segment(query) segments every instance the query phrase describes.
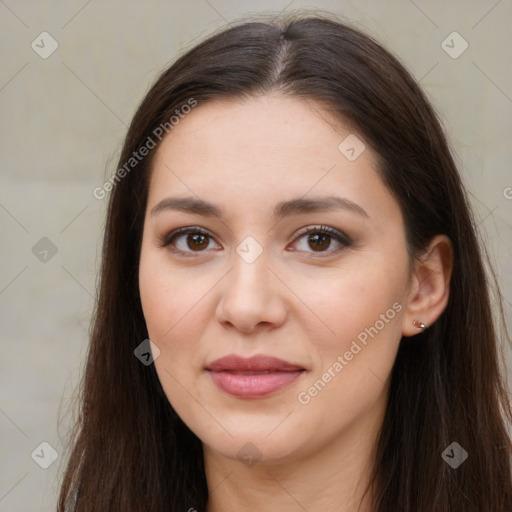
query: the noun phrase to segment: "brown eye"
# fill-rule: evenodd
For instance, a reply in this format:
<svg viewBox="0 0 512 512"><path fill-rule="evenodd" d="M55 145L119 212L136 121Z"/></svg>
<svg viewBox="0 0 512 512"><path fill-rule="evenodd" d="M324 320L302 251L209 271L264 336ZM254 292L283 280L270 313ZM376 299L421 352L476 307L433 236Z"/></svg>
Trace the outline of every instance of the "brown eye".
<svg viewBox="0 0 512 512"><path fill-rule="evenodd" d="M292 249L307 253L310 257L312 252L321 257L332 255L351 245L351 241L349 237L343 233L333 228L326 226L316 226L306 228L300 231L295 243L296 249ZM334 248L330 248L334 245Z"/></svg>
<svg viewBox="0 0 512 512"><path fill-rule="evenodd" d="M181 228L172 232L161 240L160 246L168 248L171 252L186 256L194 256L193 252L198 254L207 250L213 238L209 233L198 228L188 227L190 228Z"/></svg>
<svg viewBox="0 0 512 512"><path fill-rule="evenodd" d="M198 250L205 249L208 245L208 239L206 235L202 234L189 234L186 238L187 242L187 246L192 250Z"/></svg>
<svg viewBox="0 0 512 512"><path fill-rule="evenodd" d="M331 238L329 235L321 234L315 234L308 237L308 243L311 248L315 251L321 251L325 249L328 249L331 243Z"/></svg>

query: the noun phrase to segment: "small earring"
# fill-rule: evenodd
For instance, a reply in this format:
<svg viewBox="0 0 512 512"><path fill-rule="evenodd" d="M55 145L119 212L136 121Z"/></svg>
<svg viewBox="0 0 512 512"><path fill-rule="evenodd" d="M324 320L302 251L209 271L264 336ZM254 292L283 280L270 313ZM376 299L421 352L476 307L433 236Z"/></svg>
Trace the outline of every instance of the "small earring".
<svg viewBox="0 0 512 512"><path fill-rule="evenodd" d="M427 325L422 322L418 320L414 320L413 323L414 326L422 330L423 330L428 327L427 326Z"/></svg>

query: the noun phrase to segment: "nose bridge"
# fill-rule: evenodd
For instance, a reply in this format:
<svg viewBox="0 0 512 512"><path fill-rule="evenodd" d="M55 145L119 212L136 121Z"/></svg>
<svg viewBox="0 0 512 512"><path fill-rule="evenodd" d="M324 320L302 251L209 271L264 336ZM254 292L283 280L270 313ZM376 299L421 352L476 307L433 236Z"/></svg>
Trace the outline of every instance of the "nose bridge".
<svg viewBox="0 0 512 512"><path fill-rule="evenodd" d="M268 251L264 251L260 244L256 247L252 241L243 241L236 249L236 253L233 257L233 268L230 279L229 285L237 295L242 295L244 299L261 297L264 295L272 294L272 290L269 289L272 285L269 280L270 271L268 267L270 263Z"/></svg>
<svg viewBox="0 0 512 512"><path fill-rule="evenodd" d="M281 295L282 291L277 280L270 269L269 253L258 243L259 249L252 240L245 240L236 248L236 252L233 256L232 269L229 273L223 286L222 295L218 310L219 321L228 322L243 330L252 330L260 323L280 324L284 319L286 312L284 299Z"/></svg>

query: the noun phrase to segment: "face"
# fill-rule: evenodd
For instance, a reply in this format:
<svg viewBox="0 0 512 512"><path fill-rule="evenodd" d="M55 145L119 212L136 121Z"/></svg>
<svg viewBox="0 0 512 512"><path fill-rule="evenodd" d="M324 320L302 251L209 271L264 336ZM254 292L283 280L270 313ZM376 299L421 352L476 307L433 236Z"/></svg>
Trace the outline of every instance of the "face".
<svg viewBox="0 0 512 512"><path fill-rule="evenodd" d="M376 171L375 153L345 125L334 122L318 104L271 94L242 102L213 102L195 107L164 139L155 156L151 175L140 262L139 280L142 306L150 338L160 351L154 365L172 407L209 450L236 460L247 450L268 463L297 459L379 426L385 407L389 377L402 333L402 318L409 285L409 263L402 216L398 205ZM224 356L238 356L217 363Z"/></svg>

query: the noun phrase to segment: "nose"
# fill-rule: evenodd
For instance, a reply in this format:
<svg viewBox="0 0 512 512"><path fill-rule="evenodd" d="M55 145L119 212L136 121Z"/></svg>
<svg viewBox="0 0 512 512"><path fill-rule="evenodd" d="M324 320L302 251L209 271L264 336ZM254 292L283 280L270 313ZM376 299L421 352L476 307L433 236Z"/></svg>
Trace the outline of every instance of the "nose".
<svg viewBox="0 0 512 512"><path fill-rule="evenodd" d="M266 329L270 330L280 326L285 322L287 314L286 299L286 288L269 267L267 259L263 253L252 263L247 262L235 253L233 267L222 281L221 296L216 311L216 318L223 326L234 328L245 333L251 333Z"/></svg>

